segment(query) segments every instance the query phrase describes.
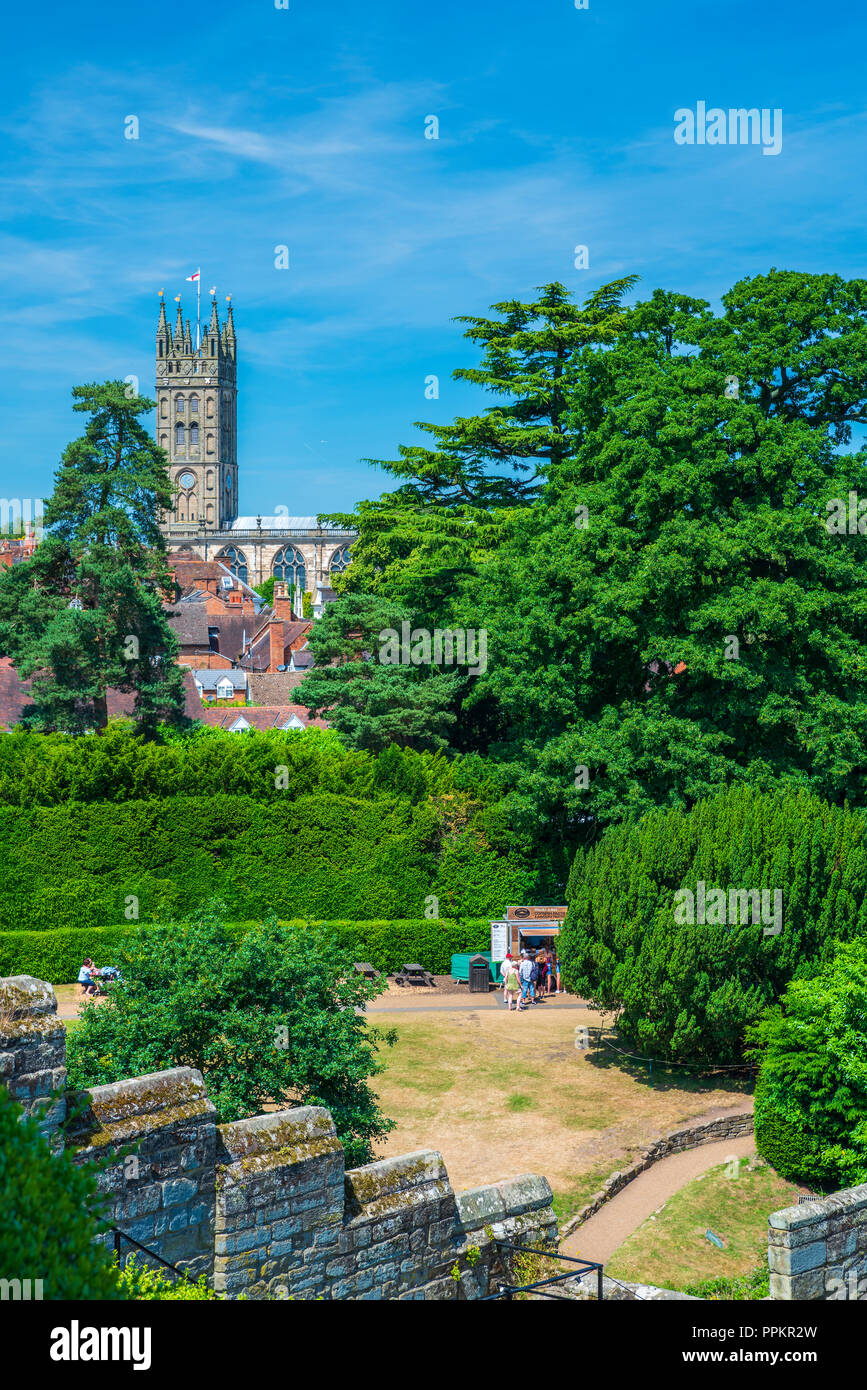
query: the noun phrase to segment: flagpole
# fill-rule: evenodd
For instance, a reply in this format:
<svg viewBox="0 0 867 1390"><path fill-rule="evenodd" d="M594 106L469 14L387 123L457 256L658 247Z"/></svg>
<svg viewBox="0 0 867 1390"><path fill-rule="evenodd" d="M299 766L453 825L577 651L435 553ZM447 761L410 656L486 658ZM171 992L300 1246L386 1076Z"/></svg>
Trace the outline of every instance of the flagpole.
<svg viewBox="0 0 867 1390"><path fill-rule="evenodd" d="M201 271L199 267L197 281L197 343L196 350L199 351L200 343L200 297Z"/></svg>

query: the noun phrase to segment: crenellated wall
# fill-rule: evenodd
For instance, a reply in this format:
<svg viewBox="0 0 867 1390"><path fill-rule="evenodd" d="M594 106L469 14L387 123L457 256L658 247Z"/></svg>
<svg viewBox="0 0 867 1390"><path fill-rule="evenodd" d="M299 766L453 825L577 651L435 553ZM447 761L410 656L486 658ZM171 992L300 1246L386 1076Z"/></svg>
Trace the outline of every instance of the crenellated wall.
<svg viewBox="0 0 867 1390"><path fill-rule="evenodd" d="M867 1185L861 1185L826 1197L777 1211L769 1217L770 1297L782 1300L867 1300Z"/></svg>
<svg viewBox="0 0 867 1390"><path fill-rule="evenodd" d="M99 1164L98 1188L108 1196L110 1222L168 1262L196 1276L204 1273L229 1298L477 1300L499 1279L512 1279L511 1259L495 1242L554 1249L558 1241L551 1191L546 1179L529 1174L455 1196L441 1154L425 1150L345 1171L345 1155L329 1111L316 1107L296 1107L219 1126L200 1071L181 1067L75 1093L65 1093L65 1032L56 1017L56 999L50 985L27 976L0 981L0 1077L31 1113L39 1112L54 1145L73 1149L76 1162Z"/></svg>

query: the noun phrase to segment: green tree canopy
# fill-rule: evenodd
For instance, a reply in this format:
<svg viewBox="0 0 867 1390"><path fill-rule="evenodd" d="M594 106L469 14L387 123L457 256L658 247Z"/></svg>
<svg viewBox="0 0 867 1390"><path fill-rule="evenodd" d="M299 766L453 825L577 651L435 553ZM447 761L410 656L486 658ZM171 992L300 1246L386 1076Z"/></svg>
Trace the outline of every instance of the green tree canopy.
<svg viewBox="0 0 867 1390"><path fill-rule="evenodd" d="M867 1182L867 941L863 937L839 947L834 955L813 978L793 980L778 1006L770 1010L750 1032L754 1056L761 1058L755 1098L755 1130L758 1150L784 1177L821 1189L839 1189Z"/></svg>
<svg viewBox="0 0 867 1390"><path fill-rule="evenodd" d="M31 558L0 573L0 652L11 659L23 679L32 678L33 705L25 713L25 721L38 729L86 732L106 726L108 716L107 693L110 689L135 695L134 719L151 732L158 721L181 719L184 701L182 675L175 663L177 648L162 607L172 588L158 517L173 501L163 453L139 420L155 403L128 393L123 381L76 387L74 410L90 415L84 435L67 446L55 478L55 489L45 508L46 534Z"/></svg>
<svg viewBox="0 0 867 1390"><path fill-rule="evenodd" d="M517 762L516 797L529 824L540 817L564 839L654 804L687 804L732 780L768 785L780 777L836 801L861 798L867 759L867 540L860 526L841 534L829 524L852 489L867 498L865 455L846 451L851 427L867 407L865 344L867 282L775 272L735 285L716 318L703 303L660 292L628 312L617 342L605 351L585 348L573 367L568 428L575 447L549 475L540 502L511 516L508 530L481 570L472 619L488 629L489 666L468 697L495 701L507 734L492 751Z"/></svg>
<svg viewBox="0 0 867 1390"><path fill-rule="evenodd" d="M297 697L314 716L323 715L352 747L377 753L393 743L402 747L433 751L445 747L456 718L454 707L467 675L461 669L389 662L383 633L402 634L404 622L414 629L408 609L372 595L349 594L328 605L310 633L308 643L317 663L298 688Z"/></svg>
<svg viewBox="0 0 867 1390"><path fill-rule="evenodd" d="M200 1069L221 1122L258 1114L269 1104L323 1105L331 1111L350 1166L371 1160L373 1141L393 1128L379 1108L368 1080L383 1068L376 1055L377 1044L392 1041L392 1035L368 1026L362 1006L383 987L354 971L351 953L339 947L327 931L311 923L305 931L278 924L273 918L247 931L239 943L224 929L217 905L202 912L196 920L144 928L131 935L118 954L123 981L112 987L106 1004L84 1008L78 1027L69 1039L67 1060L71 1085L83 1088L184 1065Z"/></svg>

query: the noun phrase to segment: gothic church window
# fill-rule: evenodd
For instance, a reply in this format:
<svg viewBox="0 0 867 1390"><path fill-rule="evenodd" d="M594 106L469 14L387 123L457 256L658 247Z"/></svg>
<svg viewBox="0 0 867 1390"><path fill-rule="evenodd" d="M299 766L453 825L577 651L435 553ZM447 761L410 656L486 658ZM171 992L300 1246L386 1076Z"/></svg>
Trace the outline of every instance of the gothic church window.
<svg viewBox="0 0 867 1390"><path fill-rule="evenodd" d="M344 572L349 565L351 559L348 545L343 545L332 556L329 568L331 574L336 574Z"/></svg>
<svg viewBox="0 0 867 1390"><path fill-rule="evenodd" d="M198 413L199 407L199 400L197 396L190 397L190 409L191 413Z"/></svg>
<svg viewBox="0 0 867 1390"><path fill-rule="evenodd" d="M183 446L184 442L184 428L183 424L179 422L176 426L175 434L176 446Z"/></svg>
<svg viewBox="0 0 867 1390"><path fill-rule="evenodd" d="M291 587L298 585L304 590L306 579L306 571L303 555L295 547L285 546L278 551L275 557L272 570L274 578L288 581Z"/></svg>
<svg viewBox="0 0 867 1390"><path fill-rule="evenodd" d="M185 398L182 396L178 396L176 399L176 409L177 413L183 413L185 409Z"/></svg>
<svg viewBox="0 0 867 1390"><path fill-rule="evenodd" d="M199 441L199 428L197 423L193 423L190 427L190 445L198 445Z"/></svg>
<svg viewBox="0 0 867 1390"><path fill-rule="evenodd" d="M246 583L248 576L247 562L244 553L238 548L230 545L222 550L216 558L225 564L239 581Z"/></svg>

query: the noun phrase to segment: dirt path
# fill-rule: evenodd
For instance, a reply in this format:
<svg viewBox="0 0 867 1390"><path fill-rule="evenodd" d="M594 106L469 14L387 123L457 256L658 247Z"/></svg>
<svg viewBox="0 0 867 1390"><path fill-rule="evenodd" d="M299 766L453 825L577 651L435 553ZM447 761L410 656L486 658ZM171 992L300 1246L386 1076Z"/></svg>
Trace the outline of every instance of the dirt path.
<svg viewBox="0 0 867 1390"><path fill-rule="evenodd" d="M750 1135L708 1144L660 1160L630 1183L561 1244L563 1254L604 1262L608 1260L634 1230L676 1192L704 1172L734 1156L745 1157L755 1152L755 1138Z"/></svg>

